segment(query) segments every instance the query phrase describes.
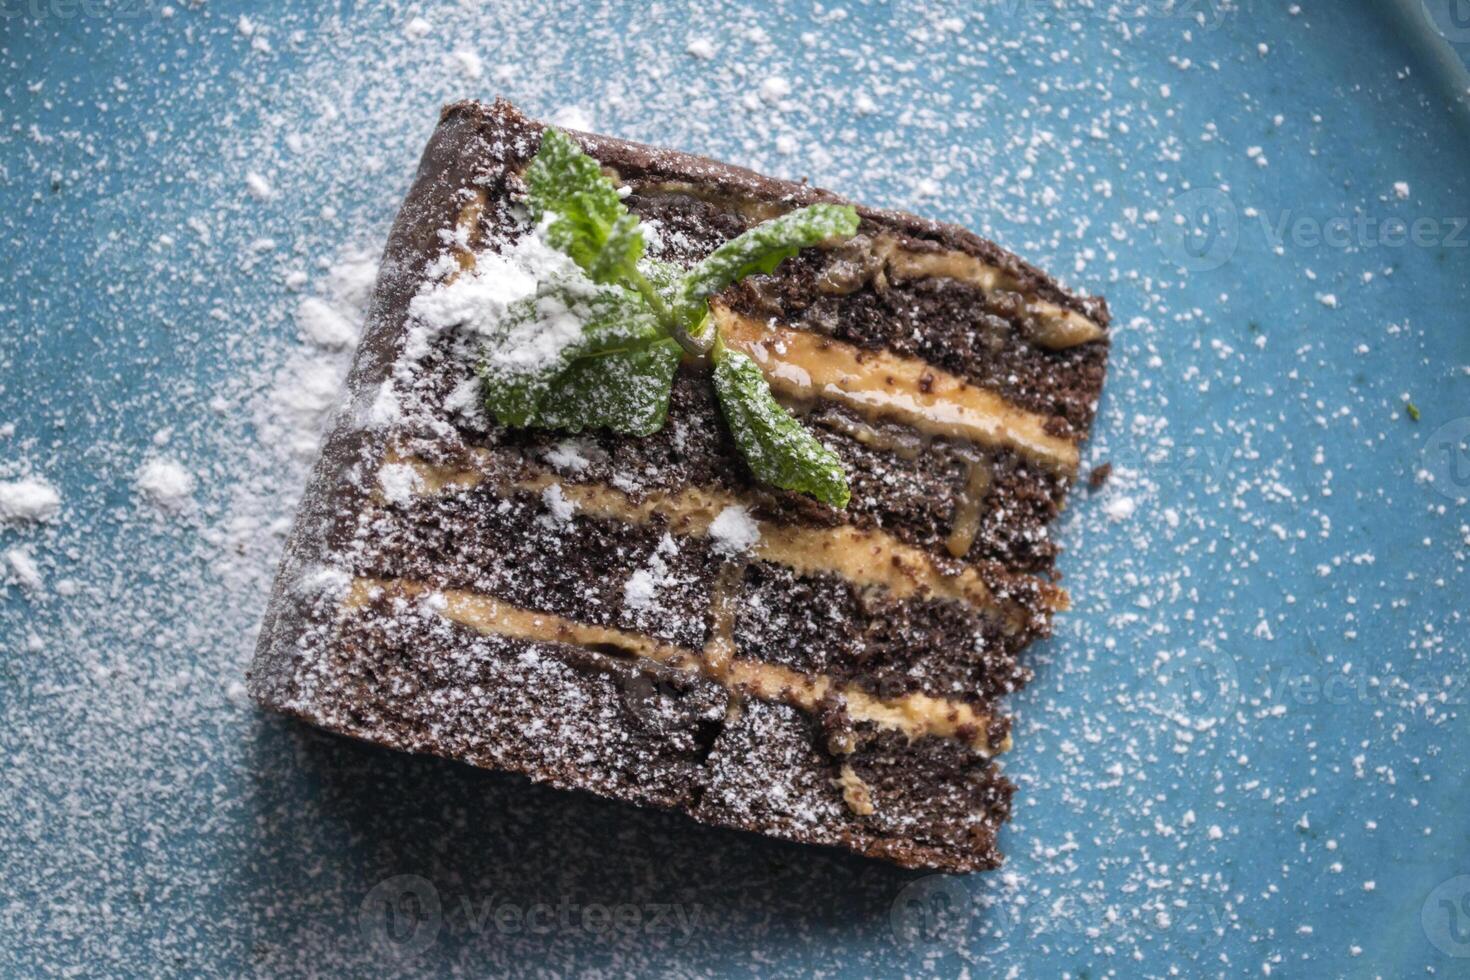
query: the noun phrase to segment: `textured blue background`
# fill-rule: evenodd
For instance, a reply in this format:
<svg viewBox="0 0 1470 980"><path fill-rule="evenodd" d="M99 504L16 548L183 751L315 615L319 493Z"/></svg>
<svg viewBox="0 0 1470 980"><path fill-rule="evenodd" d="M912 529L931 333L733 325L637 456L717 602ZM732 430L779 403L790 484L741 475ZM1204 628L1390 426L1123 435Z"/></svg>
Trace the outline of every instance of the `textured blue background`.
<svg viewBox="0 0 1470 980"><path fill-rule="evenodd" d="M27 548L47 585L0 590L0 972L569 972L885 972L1047 975L1468 975L1470 947L1469 725L1470 323L1470 128L1463 102L1470 31L1406 2L1048 3L773 5L510 4L479 9L333 5L245 4L96 6L8 0L0 25L0 427L1 480L36 472L63 492L58 521L0 528L0 549ZM1022 787L1002 874L944 879L751 838L442 763L369 750L257 713L238 694L269 567L300 479L300 460L269 465L272 436L251 411L295 337L291 269L313 275L344 246L378 248L442 101L495 94L608 132L698 150L976 227L1113 303L1114 368L1089 458L1119 467L1103 492L1078 492L1060 531L1076 609L1035 655L1008 770ZM200 478L188 513L158 516L139 498L132 475L162 445ZM274 519L240 524L239 488L280 503ZM1416 245L1384 239L1387 219L1434 221ZM418 890L386 932L372 896ZM275 192L262 202L246 191L249 171L267 176ZM482 61L478 79L451 52L468 46ZM713 43L712 61L685 53L691 38ZM1325 242L1311 232L1338 219L1347 231Z"/></svg>

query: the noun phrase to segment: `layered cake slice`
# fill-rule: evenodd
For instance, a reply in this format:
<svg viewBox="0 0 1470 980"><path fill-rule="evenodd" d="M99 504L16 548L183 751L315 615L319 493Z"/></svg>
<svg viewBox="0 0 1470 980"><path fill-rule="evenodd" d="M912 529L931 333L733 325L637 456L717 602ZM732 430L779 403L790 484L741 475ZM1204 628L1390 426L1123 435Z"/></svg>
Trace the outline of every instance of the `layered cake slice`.
<svg viewBox="0 0 1470 980"><path fill-rule="evenodd" d="M902 864L957 871L994 868L1013 790L997 760L1012 744L1001 701L1029 679L1019 654L1068 602L1051 575L1056 553L1047 531L1073 481L1103 381L1108 349L1106 304L1069 293L1040 271L968 231L896 212L851 207L831 193L688 155L598 136L552 132L504 102L447 107L392 231L344 410L328 440L290 537L251 672L250 691L263 706L378 745L437 755L788 840L839 846ZM556 183L587 161L609 192ZM600 207L606 223L572 220Z"/></svg>

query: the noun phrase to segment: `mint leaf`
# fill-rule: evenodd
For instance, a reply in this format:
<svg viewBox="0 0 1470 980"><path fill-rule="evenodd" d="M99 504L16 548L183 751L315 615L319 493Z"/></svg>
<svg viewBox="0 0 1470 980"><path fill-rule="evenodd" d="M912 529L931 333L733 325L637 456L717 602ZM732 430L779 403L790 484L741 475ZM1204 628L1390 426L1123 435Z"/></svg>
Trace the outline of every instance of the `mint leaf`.
<svg viewBox="0 0 1470 980"><path fill-rule="evenodd" d="M797 254L800 250L834 237L854 235L858 230L859 218L855 209L848 205L817 204L796 210L757 225L719 247L686 274L683 287L686 314L702 312L701 304L727 286L749 275L772 272L780 262Z"/></svg>
<svg viewBox="0 0 1470 980"><path fill-rule="evenodd" d="M555 427L544 421L545 403L560 388L562 376L578 362L602 355L645 348L664 337L664 331L635 294L616 288L605 288L590 296L579 295L563 283L547 283L538 288L537 294L515 303L497 326L497 334L488 341L480 369L485 407L504 425Z"/></svg>
<svg viewBox="0 0 1470 980"><path fill-rule="evenodd" d="M859 219L854 207L823 204L803 208L758 225L719 248L686 273L677 267L645 258L646 242L637 217L629 212L599 164L562 131L547 128L536 156L526 169L527 203L551 246L568 255L602 289L589 296L574 283L547 284L505 315L487 346L481 369L486 407L503 425L579 431L597 427L640 437L657 431L665 424L673 378L685 351L698 356L714 352L714 382L725 418L755 478L784 489L807 493L834 507L845 507L851 495L841 461L775 400L758 366L746 355L725 349L710 329L708 298L747 275L770 272L803 248L858 231Z"/></svg>
<svg viewBox="0 0 1470 980"><path fill-rule="evenodd" d="M672 382L683 353L675 341L666 338L638 345L590 354L576 360L549 385L539 404L535 425L576 433L593 427L634 436L648 436L660 430L666 422Z"/></svg>
<svg viewBox="0 0 1470 980"><path fill-rule="evenodd" d="M713 381L726 421L755 478L786 490L806 493L835 508L845 508L851 496L841 460L775 400L757 364L745 354L722 348L715 358Z"/></svg>
<svg viewBox="0 0 1470 980"><path fill-rule="evenodd" d="M620 199L616 185L603 174L598 163L584 152L568 135L550 127L544 132L539 150L524 174L528 187L527 201L538 224L549 214L553 217L546 229L548 243L569 256L597 283L632 284L638 276L637 262L643 255L645 244L638 218L630 213Z"/></svg>

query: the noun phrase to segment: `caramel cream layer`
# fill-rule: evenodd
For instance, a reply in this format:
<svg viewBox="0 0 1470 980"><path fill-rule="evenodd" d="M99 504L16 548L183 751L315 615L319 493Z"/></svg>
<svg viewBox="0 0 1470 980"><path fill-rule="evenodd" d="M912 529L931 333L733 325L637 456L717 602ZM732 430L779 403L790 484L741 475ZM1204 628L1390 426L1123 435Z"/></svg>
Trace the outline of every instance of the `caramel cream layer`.
<svg viewBox="0 0 1470 980"><path fill-rule="evenodd" d="M846 405L866 415L894 420L932 435L957 438L992 448L1007 448L1069 475L1075 472L1080 454L1075 443L1046 432L1046 416L1020 409L1002 397L919 360L881 351L869 351L813 333L773 325L736 313L717 302L710 306L725 345L746 352L756 361L775 391L795 399L823 398Z"/></svg>
<svg viewBox="0 0 1470 980"><path fill-rule="evenodd" d="M484 633L533 642L560 643L585 647L612 646L638 657L680 670L700 673L738 695L783 702L813 713L833 694L844 698L850 718L899 731L911 739L927 736L961 739L986 756L1009 749L1010 739L991 747L987 734L989 719L969 705L916 693L895 699L880 699L853 687L840 687L829 677L805 674L785 667L730 657L712 658L703 653L667 644L645 635L578 622L512 605L487 595L461 590L436 591L423 583L356 578L342 606L348 614L366 607L381 591L410 598L435 597L429 607L448 620Z"/></svg>
<svg viewBox="0 0 1470 980"><path fill-rule="evenodd" d="M991 295L1020 294L1029 321L1027 335L1038 344L1051 349L1063 349L1106 338L1106 331L1088 317L1021 289L1020 283L1005 271L969 253L955 249L928 251L907 247L894 235L882 233L871 236L866 250L872 260L872 265L885 279L902 280L941 278L963 282ZM637 189L643 196L680 195L702 200L756 222L767 220L793 210L788 203L745 198L682 181L665 181L640 184Z"/></svg>
<svg viewBox="0 0 1470 980"><path fill-rule="evenodd" d="M985 499L990 489L993 478L991 468L987 462L980 460L972 460L969 465L965 489L957 505L952 522L951 531L946 540L946 548L954 557L961 558L968 554L980 529Z"/></svg>
<svg viewBox="0 0 1470 980"><path fill-rule="evenodd" d="M894 279L948 278L972 285L987 293L1021 293L1026 313L1031 317L1029 337L1048 349L1064 349L1105 338L1106 332L1089 318L1034 295L1022 293L1017 282L1004 271L962 251L948 250L933 252L907 250L889 236L881 236L875 246L886 259L887 274Z"/></svg>
<svg viewBox="0 0 1470 980"><path fill-rule="evenodd" d="M964 566L952 574L939 567L926 552L878 530L841 525L834 527L805 527L757 520L760 536L748 556L788 567L803 575L834 574L859 587L881 587L899 599L925 594L958 601L997 614L1011 631L1022 629L1028 620L1025 610L997 599L975 568ZM677 491L647 491L636 498L605 485L567 482L547 471L498 482L497 491L502 495L515 492L538 493L555 483L560 485L562 497L590 516L638 525L660 518L668 523L670 532L681 536L705 536L720 513L730 506L746 506L737 496L713 489L693 488ZM415 458L394 456L386 464L411 466L417 476L420 493L475 486L486 479L481 470L437 466ZM1066 593L1047 585L1042 590L1054 611L1067 607ZM490 456L488 449L479 451L484 459Z"/></svg>

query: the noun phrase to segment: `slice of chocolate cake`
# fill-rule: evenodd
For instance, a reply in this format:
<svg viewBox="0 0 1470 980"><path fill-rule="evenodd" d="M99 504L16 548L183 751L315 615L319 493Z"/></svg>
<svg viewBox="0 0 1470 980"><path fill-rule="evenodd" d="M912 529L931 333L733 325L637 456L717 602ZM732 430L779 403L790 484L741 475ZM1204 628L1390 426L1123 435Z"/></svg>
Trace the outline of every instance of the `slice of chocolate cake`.
<svg viewBox="0 0 1470 980"><path fill-rule="evenodd" d="M843 509L760 480L727 423L705 358L674 353L666 422L646 436L502 426L483 389L496 379L476 326L538 288L540 273L557 261L526 207L527 171L545 130L501 101L448 106L391 233L344 410L327 443L288 543L249 682L259 703L332 731L403 750L436 754L622 800L679 809L700 821L803 842L836 845L906 865L959 871L994 867L1013 789L996 760L1011 744L1001 700L1029 679L1018 655L1068 602L1049 576L1057 552L1047 532L1075 475L1106 367L1108 314L1103 300L1073 296L1040 271L968 231L896 212L857 208L857 233L829 238L712 295L703 324L755 362L773 394L840 462L852 495ZM845 204L831 193L689 155L575 133L642 225L649 264L683 271L760 223L811 205ZM557 314L537 324L531 348L565 328Z"/></svg>

